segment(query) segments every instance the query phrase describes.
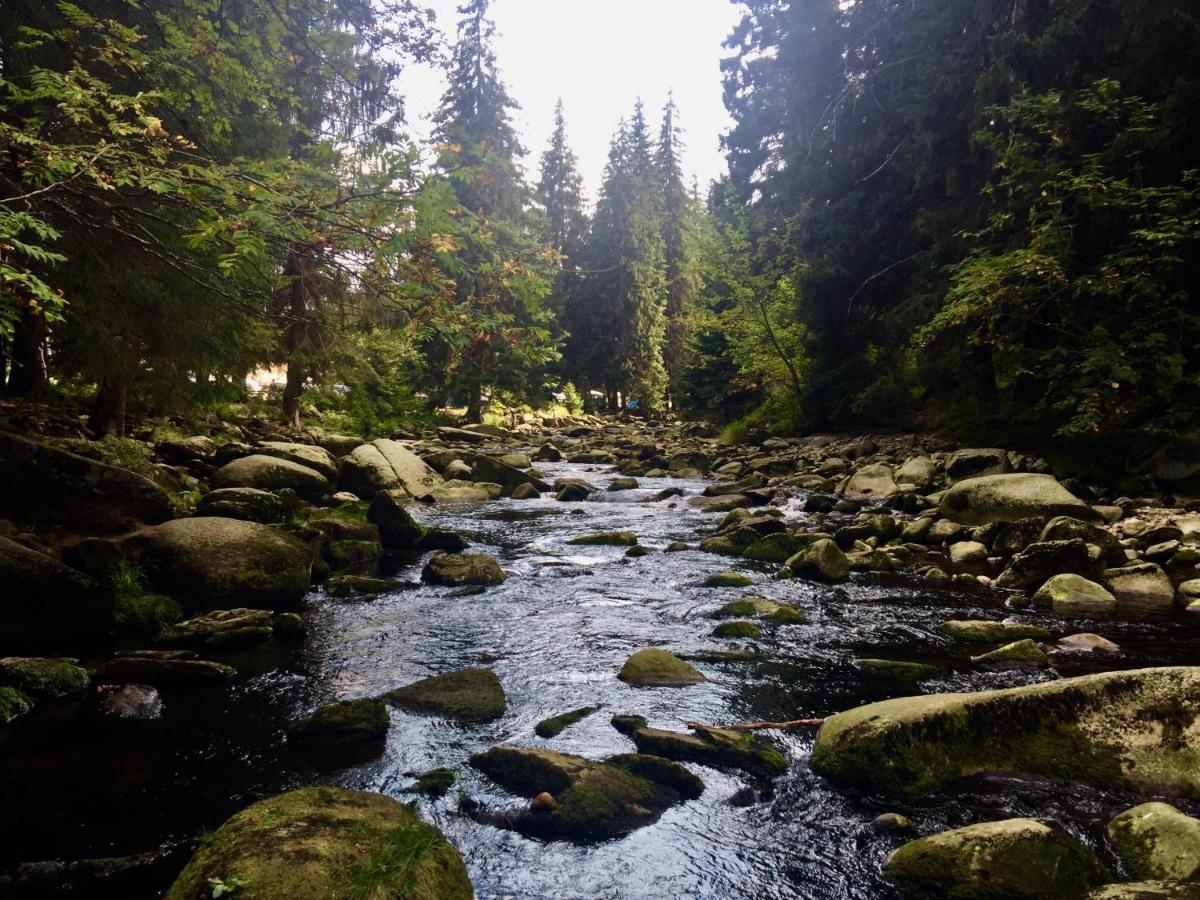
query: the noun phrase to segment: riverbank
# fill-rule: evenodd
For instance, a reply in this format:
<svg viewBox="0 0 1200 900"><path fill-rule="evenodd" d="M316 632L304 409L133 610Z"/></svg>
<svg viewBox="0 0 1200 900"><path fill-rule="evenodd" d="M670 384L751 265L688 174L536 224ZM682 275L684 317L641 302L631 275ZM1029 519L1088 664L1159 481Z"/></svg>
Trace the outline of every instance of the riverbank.
<svg viewBox="0 0 1200 900"><path fill-rule="evenodd" d="M613 715L640 715L656 728L686 733L685 724L821 718L887 698L995 690L1194 661L1200 648L1186 585L1195 569L1196 516L1157 497L1123 498L1070 482L1054 492L956 506L946 499L976 478L1051 477L1037 458L945 446L911 437L776 439L754 447L723 447L695 427L587 420L405 436L395 447L318 434L181 435L153 447L182 489L164 491L169 516L198 507L184 522L237 518L310 549L305 583L221 582L209 576L229 566L195 564L192 544L164 539L161 524L121 519L164 510L157 502L92 504L110 518L68 519L65 500L48 512L27 498L50 486L30 480L6 538L91 580L79 627L48 631L28 565L5 573L27 603L9 607L4 654L75 655L88 679L57 697L41 697L0 731L4 793L27 828L6 846L0 866L28 892L53 892L69 880L100 897L126 883L132 896L151 896L172 882L203 833L258 798L310 783L361 789L409 800L457 846L478 896L882 896L892 889L881 875L884 858L913 834L872 823L883 813L901 813L922 834L1019 815L1051 820L1099 853L1116 878L1133 876L1103 832L1107 822L1140 800L1138 785L1079 773L1005 770L1002 758L917 790L882 790L840 770L812 771L813 733L766 731L763 745L784 759L782 771L660 744L648 751ZM699 797L672 796L656 820L602 841L528 836L526 788L470 763L499 743L610 760L633 749L677 757L704 785ZM389 702L385 738L355 741L359 759L315 759L289 737L297 720L335 700L382 697L424 678L464 669L490 669L503 689L504 709L482 722ZM651 645L673 652L704 678L686 688L641 687L618 678L629 656ZM506 577L497 585L442 585L421 577L433 554L452 545L495 559ZM170 599L192 619L214 603L242 608L248 593L264 600L267 616L172 630ZM1030 605L1047 580L1066 573L1096 584L1112 601L1092 591ZM99 624L104 602L156 611L142 633ZM229 667L186 685L145 660ZM548 739L535 733L541 720L586 706L600 709ZM420 774L448 768L453 787L441 798L412 793ZM995 623L981 641L952 626L950 621ZM1096 634L1119 649L1078 651L1080 634ZM154 695L125 692L114 714L116 684L144 684ZM545 786L563 816L569 805L548 775ZM247 532L233 530L234 558L245 558ZM1195 814L1194 794L1184 789L1171 802ZM104 571L123 573L103 601ZM196 659L146 656L184 650ZM989 651L1030 641L989 661ZM74 490L109 481L84 477Z"/></svg>

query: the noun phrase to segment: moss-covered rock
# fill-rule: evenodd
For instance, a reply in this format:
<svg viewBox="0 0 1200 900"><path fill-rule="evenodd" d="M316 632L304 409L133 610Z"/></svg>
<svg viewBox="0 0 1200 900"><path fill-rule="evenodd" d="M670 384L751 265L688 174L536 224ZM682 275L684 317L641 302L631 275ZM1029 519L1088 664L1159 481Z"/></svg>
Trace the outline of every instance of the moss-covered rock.
<svg viewBox="0 0 1200 900"><path fill-rule="evenodd" d="M149 592L136 591L127 593L118 594L113 609L113 620L117 627L123 631L145 635L155 635L165 628L176 623L184 617L184 610L179 601L166 595Z"/></svg>
<svg viewBox="0 0 1200 900"><path fill-rule="evenodd" d="M78 660L61 658L6 657L0 659L0 685L11 687L30 697L38 699L54 699L85 691L91 682L87 671L80 666Z"/></svg>
<svg viewBox="0 0 1200 900"><path fill-rule="evenodd" d="M715 638L738 638L757 639L761 637L761 629L751 621L728 621L717 625L710 634Z"/></svg>
<svg viewBox="0 0 1200 900"><path fill-rule="evenodd" d="M410 712L432 714L470 723L491 721L503 715L507 707L506 700L501 684L493 671L481 668L468 668L423 679L387 693L382 698L395 705Z"/></svg>
<svg viewBox="0 0 1200 900"><path fill-rule="evenodd" d="M1048 666L1050 662L1049 658L1033 640L1027 638L1019 641L1012 642L994 650L971 658L972 663L983 667L998 668L1009 668L1031 666Z"/></svg>
<svg viewBox="0 0 1200 900"><path fill-rule="evenodd" d="M1200 820L1187 815L1170 805L1162 802L1149 802L1129 809L1114 818L1108 827L1108 837L1126 869L1134 878L1176 881L1200 881Z"/></svg>
<svg viewBox="0 0 1200 900"><path fill-rule="evenodd" d="M186 651L138 651L133 653L114 657L101 665L97 671L96 680L114 683L135 683L174 687L192 687L216 685L228 681L237 671L228 665L206 660L195 659L193 654Z"/></svg>
<svg viewBox="0 0 1200 900"><path fill-rule="evenodd" d="M6 724L18 716L27 712L33 708L33 703L30 698L15 688L8 686L0 686L0 725Z"/></svg>
<svg viewBox="0 0 1200 900"><path fill-rule="evenodd" d="M572 538L567 543L571 545L592 546L621 546L630 547L638 544L638 538L634 533L626 531L617 531L592 534Z"/></svg>
<svg viewBox="0 0 1200 900"><path fill-rule="evenodd" d="M349 492L369 501L380 491L398 489L413 497L419 498L429 496L435 488L442 484L443 478L423 461L400 443L387 439L380 439L367 444L360 445L341 461L338 482L340 490Z"/></svg>
<svg viewBox="0 0 1200 900"><path fill-rule="evenodd" d="M302 788L257 803L231 817L203 844L167 892L167 900L210 900L216 883L233 888L233 896L256 900L325 900L332 897L403 897L409 900L470 900L474 895L467 872L456 850L435 828L420 821L407 806L382 795L322 787Z"/></svg>
<svg viewBox="0 0 1200 900"><path fill-rule="evenodd" d="M636 478L630 477L619 477L612 480L607 487L608 492L617 492L638 489L640 485Z"/></svg>
<svg viewBox="0 0 1200 900"><path fill-rule="evenodd" d="M747 597L724 604L713 616L717 618L738 617L760 617L778 624L802 624L805 620L804 614L793 607L758 597Z"/></svg>
<svg viewBox="0 0 1200 900"><path fill-rule="evenodd" d="M288 730L289 740L299 747L314 750L328 750L339 749L376 742L381 744L388 730L390 720L385 701L373 698L362 698L353 700L337 701L320 706L311 714L293 723Z"/></svg>
<svg viewBox="0 0 1200 900"><path fill-rule="evenodd" d="M214 609L248 606L267 607L295 605L308 591L313 563L313 552L297 538L270 527L254 523L216 517L198 517L171 521L146 531L145 566L155 582L166 588L167 592L200 609Z"/></svg>
<svg viewBox="0 0 1200 900"><path fill-rule="evenodd" d="M1018 818L973 825L920 838L903 845L890 855L884 865L884 875L904 896L961 900L1007 900L1018 897L1033 900L1078 900L1111 877L1090 850L1061 830L1033 819Z"/></svg>
<svg viewBox="0 0 1200 900"><path fill-rule="evenodd" d="M498 562L491 556L484 554L459 554L439 553L431 558L422 571L422 579L433 584L457 586L470 585L489 585L502 583L506 577Z"/></svg>
<svg viewBox="0 0 1200 900"><path fill-rule="evenodd" d="M670 652L659 648L645 648L634 653L627 659L618 675L619 679L635 687L682 687L700 683L706 680L702 673Z"/></svg>
<svg viewBox="0 0 1200 900"><path fill-rule="evenodd" d="M702 584L704 587L715 588L732 588L749 586L753 584L753 580L748 576L742 573L734 572L721 572L706 577Z"/></svg>
<svg viewBox="0 0 1200 900"><path fill-rule="evenodd" d="M604 840L619 837L657 820L668 807L702 794L704 784L687 770L671 761L626 754L601 762L546 750L517 748L501 745L471 757L471 764L500 785L518 795L533 798L547 792L554 803L543 802L513 819L513 825L518 831L550 838L564 837L579 841Z"/></svg>
<svg viewBox="0 0 1200 900"><path fill-rule="evenodd" d="M1112 884L1095 889L1087 895L1089 900L1200 900L1200 884L1153 880Z"/></svg>
<svg viewBox="0 0 1200 900"><path fill-rule="evenodd" d="M1031 544L1015 556L996 580L996 587L1019 590L1035 590L1055 574L1068 573L1086 576L1099 574L1101 561L1094 548L1077 538L1067 540L1038 542Z"/></svg>
<svg viewBox="0 0 1200 900"><path fill-rule="evenodd" d="M338 597L357 595L372 597L384 593L400 589L404 586L402 583L388 579L367 576L347 575L341 575L330 579L325 586L329 594Z"/></svg>
<svg viewBox="0 0 1200 900"><path fill-rule="evenodd" d="M195 515L229 518L266 524L271 524L286 521L290 514L289 504L281 497L266 490L249 487L230 487L216 489L201 497L195 509Z"/></svg>
<svg viewBox="0 0 1200 900"><path fill-rule="evenodd" d="M549 739L556 736L568 727L598 711L600 707L596 706L589 706L580 708L542 720L535 727L535 733L540 737Z"/></svg>
<svg viewBox="0 0 1200 900"><path fill-rule="evenodd" d="M613 726L632 740L640 753L682 761L690 761L719 768L732 768L767 777L773 777L787 771L787 758L766 738L754 733L693 725L691 734L649 727L646 720L641 716L619 715L612 718Z"/></svg>
<svg viewBox="0 0 1200 900"><path fill-rule="evenodd" d="M786 564L796 575L828 583L844 582L849 577L850 563L846 556L834 541L829 539L820 539L787 560Z"/></svg>
<svg viewBox="0 0 1200 900"><path fill-rule="evenodd" d="M435 799L447 795L457 782L457 775L455 771L444 767L438 767L419 774L416 782L408 791L425 795Z"/></svg>
<svg viewBox="0 0 1200 900"><path fill-rule="evenodd" d="M257 448L259 453L290 461L302 465L319 472L331 482L336 480L338 473L338 462L331 452L321 446L278 441L263 441Z"/></svg>
<svg viewBox="0 0 1200 900"><path fill-rule="evenodd" d="M1032 596L1032 605L1067 614L1078 613L1108 612L1115 609L1117 601L1115 597L1102 586L1077 574L1058 574L1048 579Z"/></svg>
<svg viewBox="0 0 1200 900"><path fill-rule="evenodd" d="M310 501L318 501L332 491L331 480L309 466L286 459L260 454L255 454L234 460L221 467L212 477L213 488L253 488L265 491L291 489L300 497Z"/></svg>
<svg viewBox="0 0 1200 900"><path fill-rule="evenodd" d="M1088 505L1072 494L1052 476L1043 474L1015 473L988 475L961 480L943 493L940 499L940 510L943 516L961 524L974 526L997 522L1014 522L1035 516L1046 518L1063 515L1086 521L1098 521L1099 517Z"/></svg>
<svg viewBox="0 0 1200 900"><path fill-rule="evenodd" d="M367 562L379 558L383 552L383 545L377 541L353 540L335 540L330 542L325 554L327 561L334 570L341 570L359 563Z"/></svg>
<svg viewBox="0 0 1200 900"><path fill-rule="evenodd" d="M478 482L487 482L501 485L503 496L509 496L520 484L531 484L538 492L551 490L551 485L535 475L508 464L501 459L478 453L472 455L468 461L472 467L473 479Z"/></svg>
<svg viewBox="0 0 1200 900"><path fill-rule="evenodd" d="M1151 562L1145 562L1104 570L1104 578L1119 604L1134 609L1142 609L1158 611L1170 609L1175 601L1175 593L1170 579L1161 567Z"/></svg>
<svg viewBox="0 0 1200 900"><path fill-rule="evenodd" d="M1049 630L1042 627L1008 622L996 622L988 620L950 620L937 625L938 631L961 642L982 644L1008 642L1025 639L1045 640L1051 636Z"/></svg>
<svg viewBox="0 0 1200 900"><path fill-rule="evenodd" d="M855 659L853 665L860 670L870 675L893 680L914 683L936 677L942 671L936 666L917 662L870 658Z"/></svg>
<svg viewBox="0 0 1200 900"><path fill-rule="evenodd" d="M1172 667L1101 673L1023 687L966 694L940 694L892 699L829 716L819 732L810 763L815 772L840 783L855 783L898 796L918 796L959 778L987 771L1032 775L1153 794L1200 797L1200 667Z"/></svg>
<svg viewBox="0 0 1200 900"><path fill-rule="evenodd" d="M244 646L264 641L272 637L273 625L271 610L236 608L228 610L218 610L165 627L159 635L156 642L163 646L187 647Z"/></svg>
<svg viewBox="0 0 1200 900"><path fill-rule="evenodd" d="M743 558L758 561L783 563L803 549L807 544L802 537L781 531L760 538L749 545L742 552Z"/></svg>

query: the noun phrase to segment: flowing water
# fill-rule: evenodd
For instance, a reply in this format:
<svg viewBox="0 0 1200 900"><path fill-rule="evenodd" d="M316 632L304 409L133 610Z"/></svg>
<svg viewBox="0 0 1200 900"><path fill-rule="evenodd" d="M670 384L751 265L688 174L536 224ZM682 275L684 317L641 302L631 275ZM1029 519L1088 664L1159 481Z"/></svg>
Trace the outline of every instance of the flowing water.
<svg viewBox="0 0 1200 900"><path fill-rule="evenodd" d="M713 723L817 717L905 691L857 670L850 661L863 656L918 660L943 665L945 676L921 685L925 692L989 689L1057 677L1053 670L980 673L966 665L972 649L954 645L933 629L947 618L1000 618L1007 614L996 595L899 578L858 577L840 588L772 578L772 568L694 551L660 553L673 540L695 543L721 516L689 508L685 498L653 500L667 486L695 495L705 482L643 478L641 490L605 493L586 503L510 500L424 509L422 521L463 533L475 551L495 554L512 578L477 595L450 597L451 589L419 584L420 559L391 561L397 589L372 600L333 599L316 590L305 603L308 637L301 648L277 643L216 657L240 669L233 688L163 692L164 715L155 721L101 720L86 702L45 706L0 732L0 872L22 862L149 854L128 872L72 895L155 897L181 867L199 834L255 799L301 784L328 783L410 799L415 773L442 765L460 770L460 788L439 800L419 799L418 808L461 850L479 898L872 898L892 896L879 876L881 862L903 838L873 831L870 820L884 811L905 812L922 832L1024 814L1054 820L1097 847L1106 819L1135 802L1129 797L1073 787L986 777L910 804L831 787L807 768L812 732L766 732L791 754L791 771L770 783L693 765L707 786L703 797L668 810L657 823L616 841L587 846L531 840L458 812L460 792L496 811L519 803L465 763L470 754L503 742L599 757L634 749L608 722L613 713L640 713L656 726L684 730L685 721ZM328 700L377 694L425 676L469 666L494 668L508 696L508 713L487 726L464 726L395 711L383 756L336 772L317 771L288 751L283 730L287 722ZM1130 623L1053 619L1054 632L1098 631L1124 647L1121 668L1200 661L1200 634L1173 621ZM709 681L686 689L635 689L614 677L629 653L654 644L683 655L754 647L759 658L699 665ZM711 639L712 611L744 593L793 604L807 615L806 625L766 626L760 641ZM569 546L571 537L605 530L633 530L651 554L627 560L624 548ZM538 720L588 704L603 708L549 741L533 735ZM752 588L704 588L703 577L733 567L755 578ZM590 467L557 463L541 467L548 477L581 476L602 486L612 477ZM783 510L789 518L803 517L796 502ZM1045 613L1018 618L1046 622Z"/></svg>

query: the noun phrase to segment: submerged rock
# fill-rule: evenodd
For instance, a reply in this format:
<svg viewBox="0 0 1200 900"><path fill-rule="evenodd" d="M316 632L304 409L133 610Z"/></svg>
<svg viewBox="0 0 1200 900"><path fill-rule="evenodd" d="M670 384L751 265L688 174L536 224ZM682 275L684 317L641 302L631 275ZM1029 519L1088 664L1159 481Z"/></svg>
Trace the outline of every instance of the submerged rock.
<svg viewBox="0 0 1200 900"><path fill-rule="evenodd" d="M992 522L1013 522L1036 516L1048 518L1063 515L1086 521L1097 521L1099 517L1088 505L1072 494L1052 476L1043 474L1016 473L988 475L968 478L955 484L941 495L940 512L947 518L964 525L983 525Z"/></svg>
<svg viewBox="0 0 1200 900"><path fill-rule="evenodd" d="M469 668L426 678L384 694L382 699L407 711L437 715L463 722L472 723L491 721L502 716L507 707L504 691L496 675L490 669Z"/></svg>
<svg viewBox="0 0 1200 900"><path fill-rule="evenodd" d="M746 597L726 604L713 614L715 618L736 617L761 617L777 624L803 624L806 620L804 614L793 607L758 597Z"/></svg>
<svg viewBox="0 0 1200 900"><path fill-rule="evenodd" d="M935 677L940 674L940 669L935 666L917 662L870 658L855 659L853 663L855 667L868 674L899 681L916 682Z"/></svg>
<svg viewBox="0 0 1200 900"><path fill-rule="evenodd" d="M158 691L151 685L125 684L118 686L102 686L102 693L98 706L100 713L105 716L121 719L152 720L160 718L162 714L163 704Z"/></svg>
<svg viewBox="0 0 1200 900"><path fill-rule="evenodd" d="M757 639L761 637L761 629L751 621L732 621L718 624L710 634L715 638L740 638Z"/></svg>
<svg viewBox="0 0 1200 900"><path fill-rule="evenodd" d="M385 702L381 699L366 698L333 702L320 706L311 714L292 724L288 730L289 740L299 747L311 750L334 750L376 742L380 744L379 749L382 753L382 741L388 730L390 722Z"/></svg>
<svg viewBox="0 0 1200 900"><path fill-rule="evenodd" d="M617 715L612 718L613 727L634 741L639 753L683 761L690 761L719 768L735 768L766 777L773 777L787 771L787 758L767 739L749 732L693 725L691 734L649 727L645 717L630 715Z"/></svg>
<svg viewBox="0 0 1200 900"><path fill-rule="evenodd" d="M420 774L415 784L406 790L413 793L418 793L434 798L439 798L446 795L454 786L457 780L457 775L455 771L444 767L438 767Z"/></svg>
<svg viewBox="0 0 1200 900"><path fill-rule="evenodd" d="M487 554L462 554L440 553L432 557L422 571L422 580L435 584L452 586L501 584L507 577L496 560Z"/></svg>
<svg viewBox="0 0 1200 900"><path fill-rule="evenodd" d="M1039 776L1145 793L1200 798L1200 773L1194 748L1200 739L1200 667L1171 667L1101 673L1011 689L906 697L874 703L828 717L819 732L810 763L814 771L837 782L855 783L900 796L922 795L958 778L987 771Z"/></svg>
<svg viewBox="0 0 1200 900"><path fill-rule="evenodd" d="M298 789L254 804L227 820L201 847L168 890L167 900L210 900L216 883L234 888L234 896L296 900L325 900L332 897L403 897L409 900L470 900L474 895L467 872L456 850L435 828L419 820L410 808L383 795L323 787Z"/></svg>
<svg viewBox="0 0 1200 900"><path fill-rule="evenodd" d="M717 588L727 588L744 587L752 585L753 581L749 576L736 572L721 572L706 577L702 583L704 587Z"/></svg>
<svg viewBox="0 0 1200 900"><path fill-rule="evenodd" d="M632 532L622 531L606 532L580 536L571 539L566 542L571 545L590 546L623 546L630 547L638 544L638 537Z"/></svg>
<svg viewBox="0 0 1200 900"><path fill-rule="evenodd" d="M1028 638L1038 640L1048 639L1051 635L1048 629L1038 626L1007 622L996 622L988 620L949 620L937 626L938 631L960 641L968 643L996 643L1016 641Z"/></svg>
<svg viewBox="0 0 1200 900"><path fill-rule="evenodd" d="M884 875L904 896L961 900L995 900L1018 897L1033 900L1066 900L1085 897L1088 890L1104 883L1111 877L1090 850L1060 829L1029 818L1016 818L972 825L920 838L903 845L890 855L884 865Z"/></svg>
<svg viewBox="0 0 1200 900"><path fill-rule="evenodd" d="M144 532L147 544L144 555L158 582L173 595L189 601L194 607L210 609L250 606L270 607L296 604L308 590L313 562L312 551L298 539L265 525L218 517L198 517L171 521Z"/></svg>
<svg viewBox="0 0 1200 900"><path fill-rule="evenodd" d="M681 687L700 683L706 680L703 674L687 663L668 651L657 648L646 648L636 652L629 657L618 674L618 678L635 687Z"/></svg>
<svg viewBox="0 0 1200 900"><path fill-rule="evenodd" d="M511 822L518 831L544 837L585 841L614 839L656 821L666 809L680 802L700 796L704 788L702 781L682 767L665 759L628 754L602 762L542 749L523 749L501 745L471 757L471 764L497 783L516 794L539 801Z"/></svg>
<svg viewBox="0 0 1200 900"><path fill-rule="evenodd" d="M1171 805L1160 802L1149 802L1129 809L1114 818L1108 827L1109 838L1127 871L1135 878L1180 881L1200 881L1200 820L1186 815Z"/></svg>
<svg viewBox="0 0 1200 900"><path fill-rule="evenodd" d="M568 727L598 711L600 707L596 706L589 706L580 708L542 720L535 727L535 733L540 737L549 739L556 736Z"/></svg>

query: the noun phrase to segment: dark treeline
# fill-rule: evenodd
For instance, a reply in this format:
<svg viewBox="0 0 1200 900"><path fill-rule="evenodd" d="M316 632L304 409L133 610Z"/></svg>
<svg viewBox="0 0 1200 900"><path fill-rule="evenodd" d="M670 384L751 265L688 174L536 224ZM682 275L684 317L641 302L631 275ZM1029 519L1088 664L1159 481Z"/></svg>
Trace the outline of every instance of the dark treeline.
<svg viewBox="0 0 1200 900"><path fill-rule="evenodd" d="M292 424L314 414L363 432L450 403L479 419L487 406L565 402L712 417L731 424L733 433L861 426L948 429L1017 441L1144 430L1187 431L1199 412L1196 240L1200 195L1196 165L1200 16L1191 2L1087 0L751 0L726 49L729 172L703 198L683 173L680 115L673 102L651 117L638 101L614 132L599 197L585 199L563 108L535 172L526 173L485 0L466 2L449 52L429 17L413 0L176 0L139 6L107 0L66 4L15 0L0 26L0 370L9 393L89 396L94 432L122 432L136 417L214 407L242 397L246 374L265 365L287 370L278 410ZM428 147L406 131L403 87L412 63L443 64L449 79Z"/></svg>

